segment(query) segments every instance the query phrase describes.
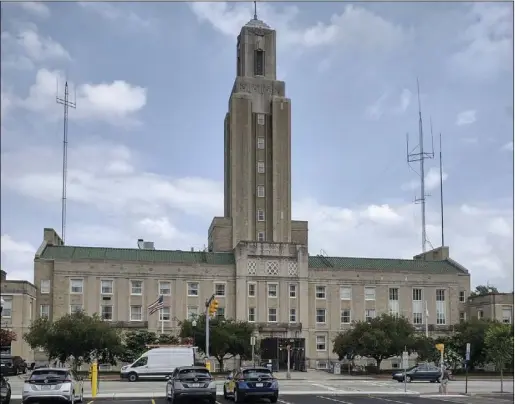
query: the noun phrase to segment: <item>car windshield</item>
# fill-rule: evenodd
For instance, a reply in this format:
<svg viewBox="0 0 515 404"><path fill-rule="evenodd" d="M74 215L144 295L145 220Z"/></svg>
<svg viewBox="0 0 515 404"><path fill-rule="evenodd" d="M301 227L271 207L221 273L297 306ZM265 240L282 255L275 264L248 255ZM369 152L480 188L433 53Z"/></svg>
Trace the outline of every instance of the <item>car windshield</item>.
<svg viewBox="0 0 515 404"><path fill-rule="evenodd" d="M271 371L267 369L247 369L243 371L243 376L246 378L252 378L267 377L271 377Z"/></svg>
<svg viewBox="0 0 515 404"><path fill-rule="evenodd" d="M39 381L37 380L53 379L57 380L62 381L66 379L67 371L51 370L46 369L48 370L41 370L33 371L31 375L30 380Z"/></svg>
<svg viewBox="0 0 515 404"><path fill-rule="evenodd" d="M179 370L179 377L185 377L183 376L192 377L210 377L210 375L209 370L200 368L201 369L183 369Z"/></svg>

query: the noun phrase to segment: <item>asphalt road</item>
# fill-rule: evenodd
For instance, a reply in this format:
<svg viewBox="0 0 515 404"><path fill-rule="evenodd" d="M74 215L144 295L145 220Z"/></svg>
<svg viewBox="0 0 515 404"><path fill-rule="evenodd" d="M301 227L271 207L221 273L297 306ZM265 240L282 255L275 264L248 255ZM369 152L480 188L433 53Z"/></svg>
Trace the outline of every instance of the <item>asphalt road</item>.
<svg viewBox="0 0 515 404"><path fill-rule="evenodd" d="M513 403L513 396L484 396L462 397L421 397L399 396L362 396L340 395L307 395L297 396L281 395L278 401L281 404L454 404L504 404ZM140 398L126 399L107 399L85 400L83 404L164 404L168 402L164 399ZM234 404L233 401L225 400L221 397L219 397L216 404ZM21 404L21 400L12 400L11 404ZM266 399L258 402L263 404L270 403Z"/></svg>

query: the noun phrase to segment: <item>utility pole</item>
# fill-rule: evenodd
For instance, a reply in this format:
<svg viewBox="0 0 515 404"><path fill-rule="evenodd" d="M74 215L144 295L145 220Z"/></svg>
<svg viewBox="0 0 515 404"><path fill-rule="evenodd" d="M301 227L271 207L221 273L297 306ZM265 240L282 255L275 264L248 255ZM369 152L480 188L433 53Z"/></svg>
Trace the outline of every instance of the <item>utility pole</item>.
<svg viewBox="0 0 515 404"><path fill-rule="evenodd" d="M424 152L424 142L423 125L421 109L420 92L419 82L417 77L417 89L419 113L419 143L410 152L409 145L409 135L406 133L406 141L407 161L410 168L420 176L420 193L419 197L415 199L415 203L421 203L422 238L421 236L422 253L426 252L426 244L428 240L426 232L426 197L430 195L425 194L425 160L434 158L434 150L433 139L432 142L432 152ZM410 164L415 162L419 162L419 173ZM431 123L431 136L432 134L432 121Z"/></svg>
<svg viewBox="0 0 515 404"><path fill-rule="evenodd" d="M65 82L64 98L60 98L59 95L56 96L56 102L63 105L64 110L63 129L63 151L62 174L62 208L61 217L62 221L61 226L61 237L64 245L65 242L66 222L66 213L67 191L67 169L68 135L68 110L70 107L74 109L76 108L76 103L69 100L69 96L68 81Z"/></svg>

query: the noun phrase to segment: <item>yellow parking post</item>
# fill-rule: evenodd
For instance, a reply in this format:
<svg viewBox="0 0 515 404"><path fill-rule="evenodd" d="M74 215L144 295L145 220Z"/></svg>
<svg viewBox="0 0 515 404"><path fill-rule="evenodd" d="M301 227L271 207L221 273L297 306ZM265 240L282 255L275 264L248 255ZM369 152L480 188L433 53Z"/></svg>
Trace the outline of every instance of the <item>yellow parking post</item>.
<svg viewBox="0 0 515 404"><path fill-rule="evenodd" d="M211 364L209 360L206 360L206 362L205 366L208 371L211 371Z"/></svg>
<svg viewBox="0 0 515 404"><path fill-rule="evenodd" d="M94 361L91 365L91 387L92 397L96 397L97 393L98 371L97 363L98 362Z"/></svg>

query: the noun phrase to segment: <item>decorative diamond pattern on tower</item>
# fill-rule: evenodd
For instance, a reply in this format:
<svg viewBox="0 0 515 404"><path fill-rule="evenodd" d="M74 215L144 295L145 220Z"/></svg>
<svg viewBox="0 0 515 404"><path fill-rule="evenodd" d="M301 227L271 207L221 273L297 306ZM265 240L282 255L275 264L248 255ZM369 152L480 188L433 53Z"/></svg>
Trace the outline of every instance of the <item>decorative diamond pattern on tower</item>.
<svg viewBox="0 0 515 404"><path fill-rule="evenodd" d="M277 276L279 272L279 263L276 261L268 261L267 264L266 269L267 275Z"/></svg>
<svg viewBox="0 0 515 404"><path fill-rule="evenodd" d="M288 264L288 275L291 276L297 276L298 274L298 269L297 262L291 261Z"/></svg>
<svg viewBox="0 0 515 404"><path fill-rule="evenodd" d="M247 262L248 274L251 275L255 275L256 273L257 264L256 261L250 260Z"/></svg>

